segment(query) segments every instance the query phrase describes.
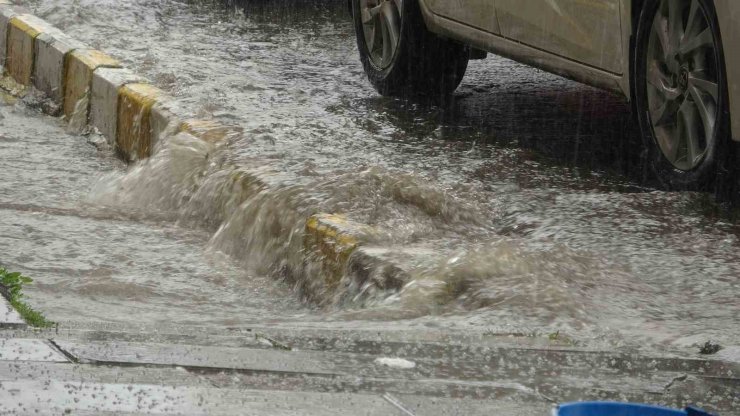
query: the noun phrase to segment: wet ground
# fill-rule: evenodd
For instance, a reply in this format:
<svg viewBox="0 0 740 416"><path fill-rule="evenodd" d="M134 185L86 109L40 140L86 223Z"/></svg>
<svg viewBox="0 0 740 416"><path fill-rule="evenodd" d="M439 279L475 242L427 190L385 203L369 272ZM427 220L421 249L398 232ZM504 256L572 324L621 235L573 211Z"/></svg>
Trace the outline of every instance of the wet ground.
<svg viewBox="0 0 740 416"><path fill-rule="evenodd" d="M180 227L139 214L103 209L87 202L89 192L100 176L124 168L99 135L84 137L66 134L61 120L45 116L21 102L0 97L0 152L3 156L3 168L0 172L0 243L3 247L0 261L7 269L21 271L36 281L25 290L32 302L54 321L136 322L154 324L172 323L227 326L231 324L279 319L292 319L305 313L304 309L291 295L289 290L276 284L273 279L248 274L224 256L204 253L203 246L208 237L199 231Z"/></svg>
<svg viewBox="0 0 740 416"><path fill-rule="evenodd" d="M515 333L564 334L583 345L694 350L709 338L727 346L740 345L740 229L716 214L708 195L657 191L640 161L640 149L627 103L621 98L493 56L473 63L452 102L440 107L378 97L366 80L357 56L353 32L343 8L279 2L224 5L208 1L136 1L50 0L24 3L74 37L115 56L171 94L187 113L239 126L245 133L219 150L219 157L237 168L270 170L277 189L225 214L215 215L213 204L222 204L224 173L208 171L209 188L183 202L175 183L145 181L141 169L157 170L156 163L125 173L110 156L90 155L91 172L78 178L73 190L54 197L56 182L27 178L39 190L36 205L50 199L86 201L80 213L124 205L137 221L118 223L104 217L97 228L82 228L71 215L57 224L68 229L69 241L86 246L72 254L93 257L83 261L50 257L25 270L40 282L30 295L56 319L136 320L160 313L172 321L239 325L254 317L303 315L302 319L347 324L347 318L372 317L378 325L508 331ZM295 213L340 212L382 230L378 245L410 247L435 254L412 266L415 283L398 294L369 305L342 304L307 313L289 286L271 277L292 249L287 236L299 228ZM214 269L224 276L215 280L223 286L192 285L192 275L209 275ZM17 219L5 233L34 228L40 213ZM121 240L114 263L101 243ZM166 245L177 261L157 257L157 244ZM110 282L110 268L123 268L124 282ZM19 203L11 187L3 188L7 205ZM142 278L152 270L170 278L152 282ZM132 307L142 315L120 313ZM0 133L8 134L7 115ZM43 269L56 261L59 269Z"/></svg>

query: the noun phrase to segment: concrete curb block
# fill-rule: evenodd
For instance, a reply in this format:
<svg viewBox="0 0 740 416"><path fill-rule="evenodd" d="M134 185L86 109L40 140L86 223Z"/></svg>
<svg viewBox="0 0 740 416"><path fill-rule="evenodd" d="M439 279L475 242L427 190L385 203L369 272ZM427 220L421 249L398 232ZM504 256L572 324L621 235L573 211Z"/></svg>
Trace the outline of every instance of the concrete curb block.
<svg viewBox="0 0 740 416"><path fill-rule="evenodd" d="M23 85L30 85L33 73L34 53L34 46L36 37L51 28L43 21L31 15L23 14L14 17L10 19L7 31L7 46L6 69L10 76Z"/></svg>
<svg viewBox="0 0 740 416"><path fill-rule="evenodd" d="M154 150L161 141L166 137L173 136L182 131L182 122L178 116L175 109L173 109L172 102L168 100L161 100L154 103L151 110L150 121L151 135L153 142L151 149Z"/></svg>
<svg viewBox="0 0 740 416"><path fill-rule="evenodd" d="M222 142L242 133L241 127L227 126L215 121L182 119L174 102L162 91L148 83L144 78L123 67L119 61L99 51L91 49L20 7L14 6L7 0L0 0L0 64L8 62L4 66L9 76L4 83L10 85L34 86L49 97L62 111L72 130L80 131L89 125L98 129L124 160L131 162L149 157L163 138L183 132L188 133L210 144ZM355 291L365 291L367 284L373 284L382 290L401 288L402 270L362 249L368 234L373 232L372 227L352 222L339 215L320 214L307 218L303 245L306 261L318 264L322 279L321 286L334 289L351 287Z"/></svg>
<svg viewBox="0 0 740 416"><path fill-rule="evenodd" d="M27 12L27 10L13 5L8 2L0 0L0 66L4 69L6 65L7 53L7 45L9 24L11 19L20 14Z"/></svg>
<svg viewBox="0 0 740 416"><path fill-rule="evenodd" d="M120 68L101 68L93 72L93 78L91 87L90 114L89 124L98 129L106 138L111 146L115 146L115 140L118 136L118 114L119 92L123 86L132 83L138 83L145 82L144 78L137 75L128 69Z"/></svg>
<svg viewBox="0 0 740 416"><path fill-rule="evenodd" d="M327 214L318 214L309 218L306 223L306 233L304 237L304 248L307 252L312 253L318 258L325 259L321 262L322 274L325 285L334 290L346 272L350 257L358 247L360 242L355 231L358 225L351 223L343 216Z"/></svg>
<svg viewBox="0 0 740 416"><path fill-rule="evenodd" d="M148 157L152 148L151 111L153 105L163 95L162 91L150 85L141 83L125 84L119 91L117 126L117 148L126 161L132 161Z"/></svg>
<svg viewBox="0 0 740 416"><path fill-rule="evenodd" d="M93 72L99 68L120 68L120 63L116 60L101 52L90 49L74 50L65 55L64 84L64 94L63 111L68 120L71 120L73 116L79 117L87 125L89 106L89 93L92 86Z"/></svg>
<svg viewBox="0 0 740 416"><path fill-rule="evenodd" d="M341 215L329 214L315 214L306 221L306 232L304 236L304 249L310 258L319 258L324 286L340 296L334 299L334 303L342 303L346 301L357 301L370 296L377 292L398 291L409 278L405 270L375 254L365 243L379 232L373 227L352 221ZM348 294L353 299L345 299Z"/></svg>
<svg viewBox="0 0 740 416"><path fill-rule="evenodd" d="M56 30L51 33L42 33L36 38L35 53L34 86L39 90L43 92L56 103L60 103L64 100L65 58L67 54L76 49L83 49L87 46Z"/></svg>

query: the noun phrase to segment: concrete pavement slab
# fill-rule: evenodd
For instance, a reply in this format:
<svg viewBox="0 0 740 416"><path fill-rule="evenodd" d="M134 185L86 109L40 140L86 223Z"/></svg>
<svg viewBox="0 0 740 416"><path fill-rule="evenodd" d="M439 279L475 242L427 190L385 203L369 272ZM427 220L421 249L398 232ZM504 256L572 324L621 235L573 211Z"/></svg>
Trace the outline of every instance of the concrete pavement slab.
<svg viewBox="0 0 740 416"><path fill-rule="evenodd" d="M0 361L33 361L56 362L69 362L62 354L57 351L46 341L37 339L0 339Z"/></svg>
<svg viewBox="0 0 740 416"><path fill-rule="evenodd" d="M718 378L737 377L740 373L740 362L717 358L643 355L636 353L602 351L571 346L543 345L536 339L528 337L517 338L503 334L497 337L492 335L423 329L396 331L390 324L382 331L372 328L362 328L361 323L353 323L354 328L332 329L303 328L295 324L276 322L270 327L258 326L234 328L227 330L214 327L185 327L174 325L165 326L146 324L135 326L117 323L67 323L63 331L45 332L48 337L95 343L132 344L181 344L196 347L220 347L258 349L277 348L264 341L270 340L280 346L301 352L320 351L333 358L349 354L351 358L359 355L404 357L421 362L451 360L455 357L465 357L474 363L485 362L493 368L548 368L548 372L558 368L602 369L616 374L655 373L683 373ZM29 336L25 331L16 331L18 336Z"/></svg>
<svg viewBox="0 0 740 416"><path fill-rule="evenodd" d="M79 359L82 364L71 366L15 366L9 375L12 380L37 377L41 373L52 379L82 379L98 383L108 383L134 379L139 384L151 383L162 385L217 385L223 388L240 388L244 386L267 390L367 392L436 397L465 397L472 401L471 406L497 408L489 401L524 402L532 404L578 400L587 397L598 397L602 399L662 403L675 407L685 406L687 397L701 398L701 405L715 409L730 409L740 404L740 398L733 394L740 385L736 378L679 371L663 371L643 372L638 369L580 368L577 364L552 366L546 359L533 367L525 357L521 362L511 361L504 365L496 358L465 357L465 365L483 368L485 377L455 369L460 360L425 357L412 358L422 372L398 371L385 373L368 371L366 364L373 356L320 353L316 351L296 352L214 347L198 348L190 346L158 344L102 343L58 339L54 342L66 353ZM305 373L292 357L332 367L332 373ZM264 363L248 358L251 356L265 357ZM432 366L438 366L432 373L423 370ZM332 363L331 356L339 357Z"/></svg>
<svg viewBox="0 0 740 416"><path fill-rule="evenodd" d="M247 392L247 396L259 396L267 399L277 396L284 398L285 402L295 404L302 414L319 415L329 414L322 409L302 406L305 397L324 396L329 404L338 396L351 403L356 396L372 408L366 409L374 414L389 414L386 403L399 410L398 405L417 415L470 415L490 415L491 411L504 410L513 415L544 415L551 405L546 399L530 392L503 386L487 399L481 394L486 394L486 389L479 385L447 385L441 380L425 384L400 380L363 380L355 377L347 378L294 374L250 373L219 371L197 371L180 367L125 366L70 364L35 362L0 362L0 388L25 386L32 394L14 397L20 400L10 402L26 405L30 403L44 403L55 409L49 400L52 393L77 399L87 407L80 408L72 407L74 415L91 409L83 394L76 394L71 387L66 393L41 389L35 384L43 381L45 385L60 382L73 386L96 386L97 392L106 393L102 386L125 385L129 391L142 389L136 396L144 400L164 385L172 388L171 393L186 391L199 391L206 395L218 392ZM222 400L206 403L205 411L220 414L225 412L223 405L230 403L229 395L214 395ZM196 414L201 408L184 397L173 403L183 413ZM271 409L250 411L246 407L242 414L274 414ZM97 412L123 411L123 408L96 407ZM356 410L344 408L348 415L358 414ZM160 409L155 407L150 410L136 410L145 414ZM381 399L384 403L376 402L375 398ZM115 397L126 399L126 395Z"/></svg>
<svg viewBox="0 0 740 416"><path fill-rule="evenodd" d="M232 348L145 343L140 344L117 342L78 342L56 339L55 343L82 362L130 364L151 364L233 369L320 374L328 375L337 374L326 361L320 359L320 354L308 352L275 351L264 349Z"/></svg>
<svg viewBox="0 0 740 416"><path fill-rule="evenodd" d="M541 396L531 389L516 383L501 381L493 381L486 383L476 383L446 380L371 379L354 376L337 376L297 373L253 371L183 367L174 366L132 365L121 366L89 364L64 364L56 363L0 361L0 381L49 379L50 380L84 380L97 383L115 383L127 381L143 384L153 384L204 387L237 388L247 386L252 389L261 390L292 390L322 392L338 392L372 394L382 394L387 392L420 396L480 399L502 399L521 402L547 402Z"/></svg>
<svg viewBox="0 0 740 416"><path fill-rule="evenodd" d="M640 357L635 357L635 367L622 367L617 357L594 363L579 359L578 355L590 355L582 352L551 356L548 351L524 351L515 349L492 351L486 354L434 355L416 345L407 345L405 350L415 350L415 355L404 357L405 361L414 363L413 368L380 365L378 358L387 354L364 354L318 351L292 351L246 348L233 348L145 343L76 341L55 339L55 344L81 362L99 365L148 366L170 366L183 367L193 371L240 371L356 379L355 388L362 385L364 389L375 390L383 386L392 390L410 393L462 394L483 397L517 396L548 397L560 402L577 400L584 397L599 397L603 399L650 402L658 398L669 404L680 405L683 392L701 389L705 399L714 406L725 407L732 404L731 391L740 384L736 378L700 369L692 369L691 361L681 360L674 368L666 369L656 362L648 369L640 365Z"/></svg>
<svg viewBox="0 0 740 416"><path fill-rule="evenodd" d="M270 415L274 416L321 415L404 415L401 411L379 396L341 393L324 393L238 389L201 388L137 384L133 383L105 384L71 381L0 381L0 412L19 412L23 413L46 412L57 413L82 411L101 412L130 412L146 414L176 414L205 415L209 414L238 415Z"/></svg>

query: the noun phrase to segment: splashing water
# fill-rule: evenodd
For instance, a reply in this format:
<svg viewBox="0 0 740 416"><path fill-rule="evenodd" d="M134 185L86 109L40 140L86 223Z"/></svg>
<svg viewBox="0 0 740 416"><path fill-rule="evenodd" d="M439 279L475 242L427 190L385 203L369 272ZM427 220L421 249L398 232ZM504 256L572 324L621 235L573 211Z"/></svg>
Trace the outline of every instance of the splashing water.
<svg viewBox="0 0 740 416"><path fill-rule="evenodd" d="M686 347L708 337L729 345L740 343L738 228L706 213L703 195L652 191L638 181L642 171L631 164L634 135L629 126L629 107L615 97L496 57L473 63L454 102L445 109L377 97L366 81L354 49L352 28L343 13L294 7L288 19L278 13L224 9L194 1L188 5L167 0L127 2L55 0L39 3L38 13L80 38L115 55L168 91L191 114L240 126L245 133L215 145L180 134L164 141L150 160L138 162L125 173L112 173L95 185L90 201L145 218L160 218L209 233L208 252L224 253L247 268L289 282L305 298L336 310L329 319L415 319L413 324L438 326L534 328L533 332L572 332L577 340L609 342L617 345ZM408 270L408 279L400 290L355 300L359 287L342 296L314 283L321 273L302 256L306 217L319 212L338 213L377 229L364 244Z"/></svg>

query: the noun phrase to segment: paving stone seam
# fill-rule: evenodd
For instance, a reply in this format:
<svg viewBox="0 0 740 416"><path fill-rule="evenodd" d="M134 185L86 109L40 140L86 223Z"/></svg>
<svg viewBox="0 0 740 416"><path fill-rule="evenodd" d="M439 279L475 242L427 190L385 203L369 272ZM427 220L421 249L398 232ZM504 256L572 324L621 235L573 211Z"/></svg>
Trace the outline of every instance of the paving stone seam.
<svg viewBox="0 0 740 416"><path fill-rule="evenodd" d="M51 346L58 352L64 356L69 362L77 364L81 362L77 357L57 343L54 339L46 339Z"/></svg>

